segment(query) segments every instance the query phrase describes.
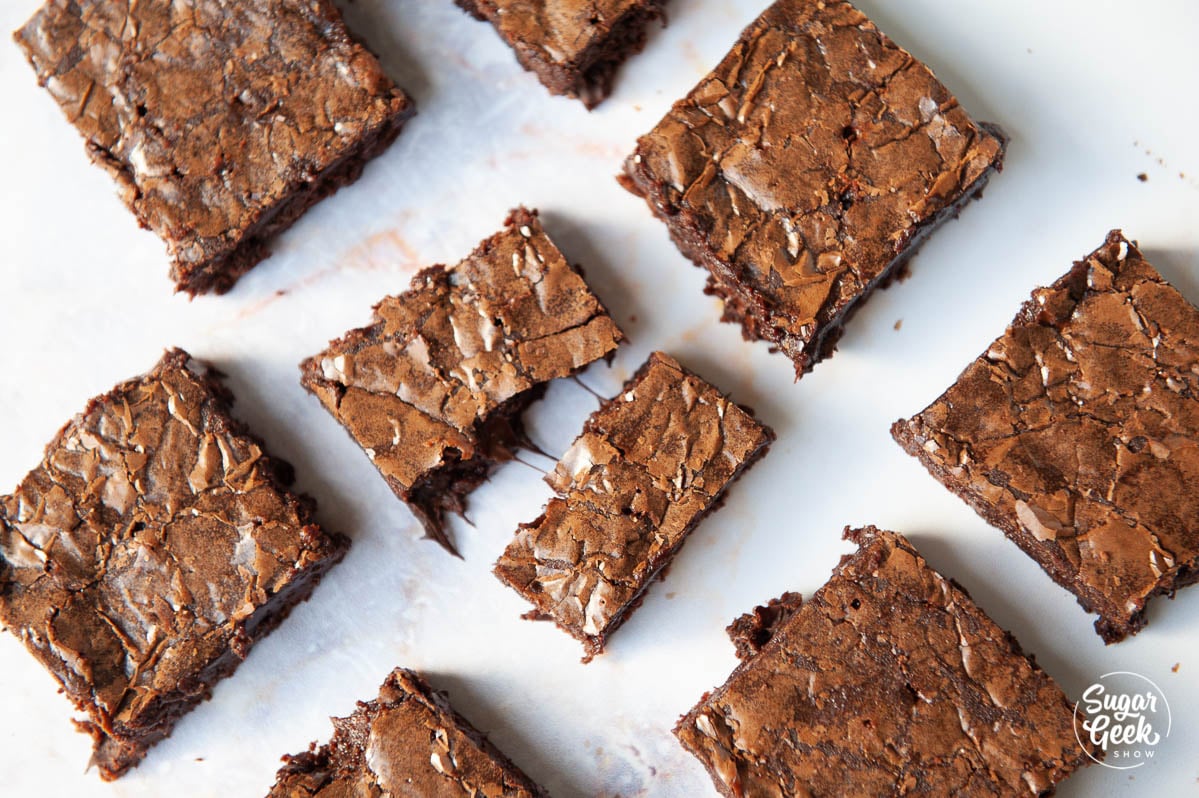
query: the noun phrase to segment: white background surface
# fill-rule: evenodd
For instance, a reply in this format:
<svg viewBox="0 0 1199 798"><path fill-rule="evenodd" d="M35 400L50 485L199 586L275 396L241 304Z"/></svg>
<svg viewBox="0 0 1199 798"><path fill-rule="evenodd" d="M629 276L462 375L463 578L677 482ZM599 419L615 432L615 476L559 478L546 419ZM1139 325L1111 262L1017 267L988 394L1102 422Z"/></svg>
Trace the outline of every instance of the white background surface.
<svg viewBox="0 0 1199 798"><path fill-rule="evenodd" d="M663 227L612 179L634 142L721 57L765 1L672 0L671 21L621 73L615 96L590 115L578 102L550 97L492 33L444 0L356 0L346 17L418 102L420 113L359 183L320 205L277 242L273 256L220 299L172 296L162 243L136 226L13 44L0 41L0 148L5 160L0 222L0 487L13 486L39 459L43 444L90 396L150 367L165 346L180 345L228 371L240 414L297 468L300 487L318 497L321 522L354 538L353 551L304 605L127 777L109 786L85 770L90 744L68 724L69 704L12 635L0 636L0 789L4 796L262 796L271 784L279 756L329 737L328 715L348 713L397 664L422 669L474 723L555 796L714 796L705 773L668 732L678 715L725 678L736 662L722 629L734 616L788 588L811 594L849 546L839 539L844 524L875 523L910 535L934 566L963 583L987 612L1016 635L1073 697L1107 670L1137 670L1162 686L1174 711L1174 730L1151 764L1127 774L1092 766L1059 790L1065 796L1185 795L1199 792L1199 587L1152 606L1148 630L1124 644L1105 648L1071 595L903 454L887 435L890 422L922 409L999 333L1031 289L1054 279L1119 225L1190 299L1199 302L1199 47L1199 5L1191 2L863 0L860 5L895 39L933 67L976 118L1002 123L1012 139L1005 169L979 201L933 236L913 263L913 277L875 296L853 320L835 358L795 385L790 362L719 323L718 302L700 293L705 277L672 248ZM518 619L527 606L488 572L518 523L535 518L549 493L533 469L510 463L470 499L475 528L454 521L463 562L417 537L417 524L349 438L299 385L296 364L346 329L366 323L373 301L404 288L418 267L460 259L519 202L542 209L547 229L601 295L631 338L611 367L595 366L582 379L611 395L653 348L664 348L756 410L780 435L771 453L735 486L724 509L705 522L601 659L583 667L579 644L551 626ZM596 401L578 385L565 380L529 415L533 438L552 454L563 451ZM0 29L13 30L35 10L39 0L0 3Z"/></svg>

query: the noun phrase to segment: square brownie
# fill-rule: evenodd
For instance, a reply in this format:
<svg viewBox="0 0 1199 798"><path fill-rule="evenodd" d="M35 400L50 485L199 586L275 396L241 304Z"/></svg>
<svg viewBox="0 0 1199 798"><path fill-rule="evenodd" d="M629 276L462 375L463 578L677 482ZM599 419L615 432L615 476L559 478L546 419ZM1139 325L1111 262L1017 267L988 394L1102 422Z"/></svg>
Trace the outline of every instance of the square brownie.
<svg viewBox="0 0 1199 798"><path fill-rule="evenodd" d="M639 141L620 182L646 200L684 254L709 272L708 291L724 299L724 320L741 323L746 339L765 339L794 361L798 377L832 352L847 316L872 290L896 277L925 235L978 193L1004 157L1004 138L997 128L973 122L928 68L890 40L848 2L779 0L750 25L724 60Z"/></svg>
<svg viewBox="0 0 1199 798"><path fill-rule="evenodd" d="M534 72L551 93L581 99L588 109L592 109L610 94L615 72L625 60L643 49L649 23L664 16L663 10L666 0L456 0L458 5L477 19L490 22L516 54L524 69Z"/></svg>
<svg viewBox="0 0 1199 798"><path fill-rule="evenodd" d="M383 73L375 57L349 37L336 8L327 0L140 0L50 0L14 35L44 85L85 139L89 156L117 179L123 200L143 227L153 230L166 242L177 290L192 294L228 291L239 277L267 255L269 238L291 225L308 207L358 177L366 161L383 151L414 111L412 103Z"/></svg>
<svg viewBox="0 0 1199 798"><path fill-rule="evenodd" d="M792 593L768 615L771 626L761 626L761 616L737 622L730 628L744 659L722 687L705 696L675 727L682 745L702 761L723 796L894 795L1045 795L1090 758L1075 737L1073 706L1054 681L952 581L935 572L903 536L869 527L845 532L860 548L838 564L830 580L803 603ZM758 639L749 645L739 636L756 629Z"/></svg>
<svg viewBox="0 0 1199 798"><path fill-rule="evenodd" d="M408 292L383 299L375 308L372 325L352 331L301 365L303 383L367 453L397 496L409 505L431 537L457 555L444 525L445 511L463 513L466 494L483 481L496 463L512 458L513 449L526 442L520 414L543 393L548 380L573 374L600 358L610 358L623 336L603 306L543 230L535 212L520 208L509 214L505 229L488 239L456 267L435 266L417 273Z"/></svg>
<svg viewBox="0 0 1199 798"><path fill-rule="evenodd" d="M376 700L361 702L350 717L333 719L335 732L330 742L318 749L314 742L307 753L287 757L267 798L310 798L318 796L474 796L490 798L546 798L546 794L464 718L452 709L445 695L432 690L418 674L398 668L387 677Z"/></svg>
<svg viewBox="0 0 1199 798"><path fill-rule="evenodd" d="M1112 231L1104 244L1051 286L1034 291L1005 333L963 372L955 384L920 414L892 426L893 437L940 481L1013 540L1089 611L1099 614L1095 629L1111 644L1143 628L1148 600L1199 581L1199 310L1168 284L1119 231Z"/></svg>
<svg viewBox="0 0 1199 798"><path fill-rule="evenodd" d="M721 504L727 487L768 450L774 431L753 418L752 411L738 405L665 354L656 351L615 398L605 402L587 421L583 431L546 479L557 493L537 520L522 526L495 566L495 574L536 607L530 617L548 618L585 645L585 663L602 651L607 640L641 602L650 583L664 571L700 520Z"/></svg>
<svg viewBox="0 0 1199 798"><path fill-rule="evenodd" d="M13 632L61 684L68 698L88 717L76 725L95 739L94 759L104 780L115 779L141 759L149 746L166 737L179 717L209 696L214 683L233 672L255 642L277 626L344 554L349 540L323 531L313 520L314 501L286 489L292 478L291 467L264 454L261 443L228 414L233 398L214 373L177 349L168 352L152 371L92 400L48 445L42 463L27 475L12 495L0 497L0 625Z"/></svg>

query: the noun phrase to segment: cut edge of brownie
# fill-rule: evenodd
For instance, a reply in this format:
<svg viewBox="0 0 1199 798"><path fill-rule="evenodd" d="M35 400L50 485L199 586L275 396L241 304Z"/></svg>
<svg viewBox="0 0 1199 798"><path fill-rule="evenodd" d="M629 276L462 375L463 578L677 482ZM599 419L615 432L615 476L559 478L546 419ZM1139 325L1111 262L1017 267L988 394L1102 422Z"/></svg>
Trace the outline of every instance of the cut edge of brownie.
<svg viewBox="0 0 1199 798"><path fill-rule="evenodd" d="M94 713L93 695L72 689L47 667L77 711L88 716L72 721L78 730L89 735L94 743L91 764L96 765L104 781L114 781L141 761L151 747L170 735L177 720L211 696L214 685L234 672L254 644L280 625L294 607L307 599L326 573L346 556L351 540L340 533L328 531L315 522L316 501L310 496L291 491L295 473L290 463L268 454L261 438L230 413L235 399L219 370L194 358L180 348L167 349L160 361L146 374L121 382L106 393L91 398L79 418L105 405L147 377L166 369L187 369L202 383L212 400L212 413L209 418L216 428L252 442L261 449L262 473L276 493L293 508L302 524L300 534L318 559L302 575L259 607L241 623L229 648L198 675L180 687L174 700L166 704L149 728L107 724ZM50 454L75 419L62 426L45 449ZM0 556L0 590L3 586L4 559ZM43 663L39 653L26 644L33 657Z"/></svg>
<svg viewBox="0 0 1199 798"><path fill-rule="evenodd" d="M541 450L531 442L524 428L523 415L530 406L544 396L549 381L532 386L508 399L475 424L472 432L479 445L477 455L466 460L450 455L450 462L424 475L420 482L408 488L379 471L393 493L410 507L421 524L426 538L435 541L456 557L462 557L446 527L446 514L451 513L466 518L466 496L488 479L498 465L513 459L517 449ZM339 397L345 394L345 387L323 377L319 354L300 362L301 384L316 397L321 389ZM502 229L481 242L468 258L477 256L491 248L496 240L510 229L536 222L539 212L520 206L509 212ZM347 348L359 343L368 344L384 323L377 321L367 326L356 329L330 342L326 349ZM452 270L443 264L425 268L412 279L414 285L425 275L446 273ZM600 297L592 292L598 307L597 315L612 316ZM583 270L563 255L563 261L582 278ZM592 364L586 363L572 370L567 377L579 374ZM614 325L617 345L624 340L624 333ZM615 354L615 348L602 358L609 365ZM447 452L458 451L450 447Z"/></svg>
<svg viewBox="0 0 1199 798"><path fill-rule="evenodd" d="M223 257L206 261L196 268L172 258L169 277L176 282L176 292L186 293L193 298L203 293L226 294L243 275L271 254L269 247L272 240L291 226L314 205L359 179L367 163L382 154L395 140L406 123L416 112L415 106L408 97L396 88L396 111L381 124L365 132L358 146L310 180L291 187L286 199L274 207L265 211L255 224L244 232L239 242ZM91 157L111 172L120 173L122 169L119 164L89 142L86 146ZM135 213L140 227L150 229L139 214Z"/></svg>
<svg viewBox="0 0 1199 798"><path fill-rule="evenodd" d="M505 775L517 781L519 786L536 798L548 798L548 793L529 777L482 732L471 723L451 705L445 692L433 689L420 674L406 668L397 668L386 677L381 689L391 686L422 701L445 717L462 733L504 769ZM276 773L276 786L291 775L301 775L332 768L336 763L333 756L334 750L346 747L354 748L367 739L369 732L364 726L368 713L377 713L383 700L381 695L367 702L359 701L354 712L349 716L337 719L333 736L327 743L319 745L314 741L304 753L283 756L284 765Z"/></svg>
<svg viewBox="0 0 1199 798"><path fill-rule="evenodd" d="M1014 514L1003 512L972 490L969 480L962 476L955 476L950 468L941 463L923 448L926 429L922 421L924 415L942 400L944 392L912 418L896 420L890 428L893 439L951 493L959 497L990 525L1000 530L1051 577L1057 584L1072 594L1085 612L1099 616L1094 622L1095 629L1107 645L1119 642L1138 633L1147 623L1146 612L1151 599L1164 595L1173 598L1176 590L1199 582L1199 571L1183 565L1168 582L1163 581L1145 595L1141 606L1133 612L1101 591L1074 577L1075 569L1060 546L1049 549L1016 521ZM1074 305L1081 301L1087 290L1088 261L1095 253L1075 262L1070 270L1046 289L1067 291ZM1033 297L1024 302L1008 328L1036 324L1044 309ZM1123 244L1139 258L1143 259L1135 241L1128 241L1120 230L1111 230L1100 248Z"/></svg>
<svg viewBox="0 0 1199 798"><path fill-rule="evenodd" d="M551 94L579 99L591 111L611 94L616 73L625 61L643 50L648 37L647 27L655 20L665 20L664 6L667 0L645 0L629 9L613 22L606 35L598 39L569 64L557 63L545 58L542 49L520 41L507 41L523 68L534 73ZM455 0L458 6L476 19L490 23L497 12L489 7L488 0Z"/></svg>
<svg viewBox="0 0 1199 798"><path fill-rule="evenodd" d="M991 177L1002 170L1008 138L1000 127L992 123L976 123L980 131L997 140L1000 148L995 160L971 183L964 187L957 198L925 221L908 229L896 242L894 256L883 270L848 304L838 313L831 312L828 301L822 306L816 320L817 334L809 345L762 321L770 315L765 299L748 285L738 280L731 265L715 255L707 244L699 223L692 213L669 202L661 181L655 179L644 166L640 143L626 161L617 181L628 191L646 201L655 217L664 223L672 240L683 255L709 274L704 292L722 299L721 321L740 324L745 341L764 340L771 344L771 350L781 352L794 362L797 381L818 363L832 357L846 323L875 290L888 288L893 281L908 276L909 262L932 232L951 219L958 217L965 206L981 196Z"/></svg>
<svg viewBox="0 0 1199 798"><path fill-rule="evenodd" d="M609 638L643 603L652 584L664 577L666 571L681 548L697 527L710 515L722 507L727 497L729 488L740 479L743 473L765 455L777 437L773 429L757 419L752 408L738 404L739 408L749 416L754 417L762 432L763 442L746 457L701 513L697 514L685 528L674 545L664 550L649 562L649 568L640 588L613 616L600 634L590 635L577 628L567 626L536 608L523 616L533 620L548 620L583 644L586 652L580 662L587 664L603 652ZM613 397L603 401L598 409L588 417L580 436L595 431L594 419L606 408L615 403L641 380L649 369L665 357L669 365L676 366L686 375L711 385L664 353L655 351ZM529 592L507 579L497 563L493 570L495 576L537 607ZM546 513L542 512L533 522L520 524L520 529L535 528L544 520ZM555 496L549 502L563 502L561 496Z"/></svg>
<svg viewBox="0 0 1199 798"><path fill-rule="evenodd" d="M720 686L704 693L692 708L678 718L672 732L682 747L700 761L717 791L725 798L744 798L741 794L728 787L714 763L688 744L681 732L686 725L695 726L699 714L714 698L725 693L730 685L750 667L758 655L776 645L776 633L801 609L803 601L801 594L788 591L735 620L726 630L737 651L740 662ZM907 543L907 538L893 532L887 532L873 525L857 528L845 526L842 538L859 546L857 551L843 555L827 581L838 578L849 563L861 555L865 547L880 536L892 536ZM1038 796L1053 796L1057 784L1091 761L1103 759L1103 752L1093 745L1085 748L1075 759L1061 764L1062 776ZM975 603L975 607L999 630L1014 655L1025 658L1036 672L1040 672L1061 690L1056 680L1041 668L1034 655L1026 652L1011 632L1001 627ZM973 598L961 584L926 565L972 602ZM746 631L759 632L764 639L759 646L745 636Z"/></svg>

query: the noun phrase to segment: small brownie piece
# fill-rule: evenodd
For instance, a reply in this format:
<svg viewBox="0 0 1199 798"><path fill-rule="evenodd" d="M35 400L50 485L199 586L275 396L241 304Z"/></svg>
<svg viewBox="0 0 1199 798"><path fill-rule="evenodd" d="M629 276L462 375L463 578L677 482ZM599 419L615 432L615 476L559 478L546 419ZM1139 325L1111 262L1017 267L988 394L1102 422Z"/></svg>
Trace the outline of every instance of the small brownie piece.
<svg viewBox="0 0 1199 798"><path fill-rule="evenodd" d="M860 548L842 559L827 584L799 607L790 606L757 652L749 651L724 685L702 699L675 727L682 745L702 761L723 796L896 795L1050 795L1058 783L1090 760L1075 738L1073 707L1056 683L953 582L935 572L903 536L869 527L845 532Z"/></svg>
<svg viewBox="0 0 1199 798"><path fill-rule="evenodd" d="M76 725L95 739L94 759L104 780L116 779L170 732L177 719L210 695L213 684L233 671L255 642L277 626L344 554L349 540L323 531L313 520L314 501L289 491L291 467L264 454L260 442L228 414L233 397L212 372L178 349L169 351L152 371L92 400L82 414L64 426L48 446L42 463L28 474L12 495L0 497L0 625L12 631L53 675L76 707L89 717Z"/></svg>
<svg viewBox="0 0 1199 798"><path fill-rule="evenodd" d="M328 744L317 748L314 742L307 753L287 757L267 798L313 798L317 796L396 796L463 796L467 798L543 798L547 795L465 719L451 708L444 694L433 691L415 672L398 668L387 677L376 700L360 702L352 716L333 719L335 734Z"/></svg>
<svg viewBox="0 0 1199 798"><path fill-rule="evenodd" d="M546 480L560 495L551 499L541 517L522 527L495 566L496 575L537 607L531 617L546 617L585 644L585 663L602 651L608 638L640 603L650 582L659 576L703 517L719 505L728 486L767 450L775 433L753 418L751 411L738 405L665 354L656 351L615 398L607 401L589 418L582 432Z"/></svg>
<svg viewBox="0 0 1199 798"><path fill-rule="evenodd" d="M622 184L646 200L684 254L709 271L708 291L724 299L724 320L741 323L746 339L765 339L793 360L799 377L832 351L849 312L878 285L886 285L902 268L924 236L978 193L1003 160L1004 140L998 129L974 123L927 67L892 42L848 2L779 0L750 25L726 58L639 143L626 164Z"/></svg>
<svg viewBox="0 0 1199 798"><path fill-rule="evenodd" d="M335 7L327 0L51 0L14 34L38 76L85 139L89 155L119 182L123 199L143 227L153 230L166 242L177 290L192 294L228 291L242 274L268 255L268 239L292 224L308 207L358 177L366 161L383 151L414 111L411 102L383 73L375 57L350 38Z"/></svg>
<svg viewBox="0 0 1199 798"><path fill-rule="evenodd" d="M444 512L463 512L465 495L484 480L495 463L506 460L525 439L520 414L543 393L547 381L574 374L588 364L611 356L623 335L581 277L543 231L535 211L518 208L506 220L506 229L489 238L456 267L433 266L417 274L407 292L386 298L374 307L374 323L353 331L301 365L302 382L361 445L397 496L409 504L430 537L457 554L444 526Z"/></svg>
<svg viewBox="0 0 1199 798"><path fill-rule="evenodd" d="M776 630L782 626L802 605L802 594L788 591L736 619L725 629L734 644L738 659L747 659L758 653L773 636Z"/></svg>
<svg viewBox="0 0 1199 798"><path fill-rule="evenodd" d="M627 58L643 50L648 23L664 17L663 8L666 0L456 0L458 5L477 19L490 22L516 54L524 69L534 72L551 93L581 99L588 109L592 109L610 94L615 71Z"/></svg>
<svg viewBox="0 0 1199 798"><path fill-rule="evenodd" d="M1103 245L1051 286L1034 291L1003 336L965 370L954 385L920 414L892 426L893 437L941 482L1012 539L1088 610L1099 614L1095 628L1109 644L1141 630L1148 599L1199 581L1199 310L1172 288L1119 231L1112 231Z"/></svg>

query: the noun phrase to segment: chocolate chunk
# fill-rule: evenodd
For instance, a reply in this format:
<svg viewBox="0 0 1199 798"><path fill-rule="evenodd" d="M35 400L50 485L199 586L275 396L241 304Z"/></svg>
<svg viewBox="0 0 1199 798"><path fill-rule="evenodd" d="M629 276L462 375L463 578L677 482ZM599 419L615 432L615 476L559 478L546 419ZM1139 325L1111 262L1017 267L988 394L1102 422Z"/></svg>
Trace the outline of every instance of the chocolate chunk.
<svg viewBox="0 0 1199 798"><path fill-rule="evenodd" d="M365 162L386 148L413 112L412 103L383 73L376 59L348 35L337 9L327 0L140 0L51 0L14 34L44 85L85 139L89 156L117 180L123 200L144 227L155 231L166 243L177 289L191 294L228 291L239 277L267 255L269 238L291 225L309 206L359 177Z"/></svg>
<svg viewBox="0 0 1199 798"><path fill-rule="evenodd" d="M953 582L936 573L903 536L869 527L845 532L860 548L840 562L827 584L780 621L769 642L743 660L725 684L706 697L679 721L674 732L684 746L701 760L723 796L892 795L1050 795L1057 784L1090 760L1075 738L1073 706L1052 679Z"/></svg>
<svg viewBox="0 0 1199 798"><path fill-rule="evenodd" d="M645 137L625 164L624 186L646 199L683 253L710 272L708 291L724 299L724 320L741 323L746 339L765 339L793 360L799 376L831 353L849 312L871 292L897 275L924 236L975 196L1002 161L1005 140L997 128L974 123L927 67L892 42L849 3L778 0L751 25L723 61Z"/></svg>
<svg viewBox="0 0 1199 798"><path fill-rule="evenodd" d="M767 450L775 434L743 408L663 353L656 352L615 398L607 401L588 420L583 431L546 479L559 495L551 500L540 518L521 528L496 565L495 574L536 606L536 612L551 619L586 646L586 662L602 651L609 636L639 604L649 584L668 564L703 517L718 506L728 486Z"/></svg>
<svg viewBox="0 0 1199 798"><path fill-rule="evenodd" d="M1051 286L1034 291L1005 333L963 372L955 384L920 414L891 428L895 439L942 483L1010 537L1088 610L1099 614L1096 629L1109 644L1142 629L1147 601L1199 580L1199 364L1199 310L1172 288L1118 230L1098 249Z"/></svg>
<svg viewBox="0 0 1199 798"><path fill-rule="evenodd" d="M213 684L234 671L253 643L277 626L344 554L349 540L323 531L313 520L314 501L290 492L291 467L264 454L261 443L228 415L233 399L216 375L178 349L168 352L152 371L92 400L82 414L64 426L48 446L42 463L28 474L12 495L0 497L0 620L58 680L74 705L89 717L76 725L95 739L94 760L106 780L115 779L144 756L148 747L167 736L178 718L210 695Z"/></svg>
<svg viewBox="0 0 1199 798"><path fill-rule="evenodd" d="M301 365L303 383L364 449L397 496L409 504L430 537L457 554L444 526L445 511L462 513L466 494L484 480L495 463L508 459L524 439L521 414L551 379L568 376L599 359L610 357L623 336L603 306L544 232L534 211L513 210L503 231L483 242L473 254L451 269L437 265L419 273L406 293L388 297L375 306L373 324L353 331Z"/></svg>
<svg viewBox="0 0 1199 798"><path fill-rule="evenodd" d="M786 592L779 597L769 600L766 605L762 605L736 619L726 630L735 647L738 659L747 659L758 653L772 638L776 630L802 606L802 595L794 592Z"/></svg>
<svg viewBox="0 0 1199 798"><path fill-rule="evenodd" d="M458 5L477 19L490 22L513 50L524 68L535 73L551 93L581 99L589 110L610 95L615 72L625 60L643 49L648 25L653 21L664 17L663 10L666 0L456 0Z"/></svg>
<svg viewBox="0 0 1199 798"><path fill-rule="evenodd" d="M286 759L267 798L306 798L344 796L461 796L473 798L544 798L548 795L451 707L443 694L433 691L415 672L396 668L385 681L376 700L360 702L352 716L333 719L335 733L329 743Z"/></svg>

